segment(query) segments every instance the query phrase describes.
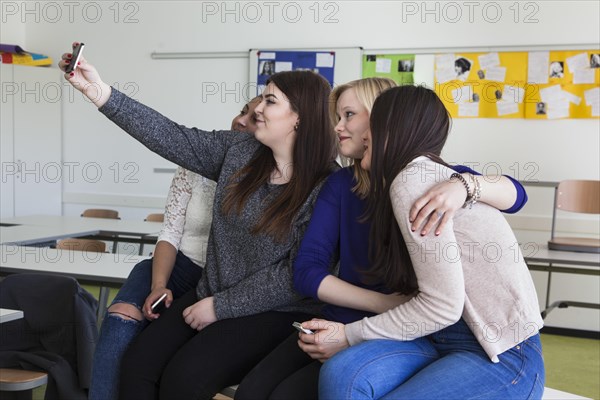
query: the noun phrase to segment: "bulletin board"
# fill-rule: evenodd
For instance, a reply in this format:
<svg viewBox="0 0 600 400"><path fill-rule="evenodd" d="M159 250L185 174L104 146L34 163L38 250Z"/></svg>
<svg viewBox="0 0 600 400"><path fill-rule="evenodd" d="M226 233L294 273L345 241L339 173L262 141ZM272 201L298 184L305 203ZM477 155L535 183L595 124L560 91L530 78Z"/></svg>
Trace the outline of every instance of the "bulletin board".
<svg viewBox="0 0 600 400"><path fill-rule="evenodd" d="M600 52L591 50L571 51L499 52L475 53L444 53L435 55L435 91L444 103L453 118L516 118L539 119L600 118Z"/></svg>
<svg viewBox="0 0 600 400"><path fill-rule="evenodd" d="M275 72L279 72L277 68L277 62L281 62L280 66L286 70L293 69L315 69L328 80L333 87L356 79L360 79L362 67L361 63L362 47L333 48L293 49L251 49L249 55L249 79L250 87L255 89L254 95L260 93L259 86L265 82L269 75L262 73L267 61L272 61ZM334 67L329 67L331 62Z"/></svg>
<svg viewBox="0 0 600 400"><path fill-rule="evenodd" d="M528 80L529 84L526 90L526 118L531 119L586 118L598 118L600 114L600 50L587 51L559 51L529 52L528 57Z"/></svg>
<svg viewBox="0 0 600 400"><path fill-rule="evenodd" d="M362 78L373 77L383 77L392 79L399 85L410 84L414 84L415 54L363 54L362 71L363 69Z"/></svg>
<svg viewBox="0 0 600 400"><path fill-rule="evenodd" d="M524 118L525 114L524 98L527 81L527 52L491 52L489 53L453 53L439 54L435 56L435 90L453 118L462 117L497 118Z"/></svg>

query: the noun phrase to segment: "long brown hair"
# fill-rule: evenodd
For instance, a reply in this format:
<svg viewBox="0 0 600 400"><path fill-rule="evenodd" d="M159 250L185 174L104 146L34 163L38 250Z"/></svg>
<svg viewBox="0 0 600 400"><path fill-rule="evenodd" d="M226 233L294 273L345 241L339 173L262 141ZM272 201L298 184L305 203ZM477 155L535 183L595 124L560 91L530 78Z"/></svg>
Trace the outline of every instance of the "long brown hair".
<svg viewBox="0 0 600 400"><path fill-rule="evenodd" d="M289 232L295 216L314 188L319 182L330 174L336 153L335 138L328 116L328 99L331 89L328 82L321 76L311 71L288 71L273 74L266 83L272 83L285 94L289 101L291 109L300 116L296 131L296 137L293 148L292 175L282 191L272 199L251 233L265 233L279 240L285 239ZM240 213L249 197L262 185L269 181L273 169L277 167L272 150L265 145L261 145L250 162L233 176L227 188L227 192L223 204L223 213L228 214L233 212ZM278 166L282 171L286 166Z"/></svg>
<svg viewBox="0 0 600 400"><path fill-rule="evenodd" d="M329 114L332 125L335 127L340 119L337 113L337 103L344 92L348 90L354 90L358 100L370 114L375 100L378 95L385 90L398 85L392 79L380 77L372 77L351 81L334 88L330 96ZM369 174L360 166L360 160L352 160L354 176L357 183L351 190L361 198L365 198L369 190ZM340 154L340 158L345 162L347 159Z"/></svg>
<svg viewBox="0 0 600 400"><path fill-rule="evenodd" d="M383 283L392 290L407 294L412 293L418 289L418 284L406 244L394 215L390 197L390 185L396 177L411 161L420 156L426 156L436 162L446 165L440 157L450 129L450 117L443 104L434 92L422 86L403 86L386 90L376 100L370 117L372 139L371 146L370 186L366 216L372 221L369 242L369 254L371 267L366 276Z"/></svg>

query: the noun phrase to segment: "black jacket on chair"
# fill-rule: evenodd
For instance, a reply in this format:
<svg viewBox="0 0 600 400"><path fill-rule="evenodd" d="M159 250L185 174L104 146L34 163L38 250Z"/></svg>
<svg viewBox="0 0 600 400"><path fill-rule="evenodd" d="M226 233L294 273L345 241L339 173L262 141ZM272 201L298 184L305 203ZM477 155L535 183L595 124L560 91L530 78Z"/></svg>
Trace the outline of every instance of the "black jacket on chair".
<svg viewBox="0 0 600 400"><path fill-rule="evenodd" d="M86 399L91 377L92 358L98 335L96 320L97 301L91 294L79 286L75 279L63 276L36 274L15 274L7 277L0 282L0 307L24 311L24 318L0 324L0 367L17 367L48 371L49 377L46 393L46 399Z"/></svg>

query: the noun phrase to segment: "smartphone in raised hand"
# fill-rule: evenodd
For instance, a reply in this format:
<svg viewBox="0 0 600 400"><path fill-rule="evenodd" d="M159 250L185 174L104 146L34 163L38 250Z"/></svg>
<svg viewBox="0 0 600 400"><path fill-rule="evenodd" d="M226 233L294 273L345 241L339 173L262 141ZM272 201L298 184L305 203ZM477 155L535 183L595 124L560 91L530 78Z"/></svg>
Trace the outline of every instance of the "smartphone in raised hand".
<svg viewBox="0 0 600 400"><path fill-rule="evenodd" d="M66 67L65 71L66 73L70 73L76 70L77 66L82 54L84 46L84 43L79 43L74 49L72 55L74 56L72 56L70 64Z"/></svg>

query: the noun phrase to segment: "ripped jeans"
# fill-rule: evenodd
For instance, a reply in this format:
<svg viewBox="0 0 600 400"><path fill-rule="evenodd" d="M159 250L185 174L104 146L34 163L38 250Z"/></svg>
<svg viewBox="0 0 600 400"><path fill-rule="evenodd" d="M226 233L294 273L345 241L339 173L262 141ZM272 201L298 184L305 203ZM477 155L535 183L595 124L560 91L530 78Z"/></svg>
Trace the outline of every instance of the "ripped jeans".
<svg viewBox="0 0 600 400"><path fill-rule="evenodd" d="M150 322L143 317L142 321L126 320L117 314L107 313L102 324L94 355L92 369L92 375L89 393L89 400L116 400L118 396L118 383L121 360L130 343ZM112 303L129 303L141 309L150 292L152 277L152 258L140 262L134 267ZM201 277L203 269L188 258L182 252L178 252L173 270L167 285L172 292L174 299L195 288Z"/></svg>

